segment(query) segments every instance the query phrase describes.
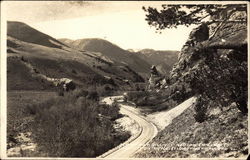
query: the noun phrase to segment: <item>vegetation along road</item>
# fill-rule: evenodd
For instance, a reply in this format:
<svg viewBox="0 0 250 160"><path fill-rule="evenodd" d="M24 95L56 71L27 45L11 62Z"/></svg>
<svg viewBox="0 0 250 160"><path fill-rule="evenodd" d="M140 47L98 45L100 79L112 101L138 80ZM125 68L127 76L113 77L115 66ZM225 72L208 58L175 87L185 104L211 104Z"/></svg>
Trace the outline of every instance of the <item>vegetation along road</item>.
<svg viewBox="0 0 250 160"><path fill-rule="evenodd" d="M157 133L157 129L155 125L145 119L143 115L142 115L134 108L128 105L120 104L120 113L128 116L132 119L136 121L139 125L141 129L140 128L140 133L117 147L107 152L101 156L99 157L106 158L131 158L137 152L145 145L154 138L154 137ZM117 97L112 97L114 98L108 97L110 98L105 98L104 101L108 104L110 104L110 101L114 101Z"/></svg>

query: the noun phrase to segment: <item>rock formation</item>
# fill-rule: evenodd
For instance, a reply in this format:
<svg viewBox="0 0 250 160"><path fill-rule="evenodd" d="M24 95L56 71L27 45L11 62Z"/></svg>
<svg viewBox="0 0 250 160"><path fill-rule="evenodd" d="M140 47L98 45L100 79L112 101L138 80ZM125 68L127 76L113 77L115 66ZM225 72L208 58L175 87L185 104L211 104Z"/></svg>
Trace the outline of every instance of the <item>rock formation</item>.
<svg viewBox="0 0 250 160"><path fill-rule="evenodd" d="M243 23L228 22L216 32L212 38L208 38L210 31L206 29L216 27L216 23L209 26L202 26L203 24L191 32L188 42L183 47L179 55L177 62L170 73L171 86L176 86L181 86L182 90L181 91L176 87L172 91L173 94L180 91L180 93L179 97L187 97L183 95L207 94L211 101L220 99L222 101L227 100L224 105L228 105L233 102L237 103L241 111L246 112L245 107L241 108L241 106L246 106L246 102L247 78L247 25ZM180 101L185 100L180 98Z"/></svg>
<svg viewBox="0 0 250 160"><path fill-rule="evenodd" d="M198 42L202 42L203 41L208 40L209 36L209 29L208 25L204 22L196 28L191 31L189 35L189 37L185 45L184 46L186 45L191 46L195 46Z"/></svg>
<svg viewBox="0 0 250 160"><path fill-rule="evenodd" d="M160 74L157 70L156 66L154 65L153 65L150 70L150 77L148 82L149 84L148 83L148 88L146 89L151 90L156 90L162 88L166 83L166 81L163 75Z"/></svg>

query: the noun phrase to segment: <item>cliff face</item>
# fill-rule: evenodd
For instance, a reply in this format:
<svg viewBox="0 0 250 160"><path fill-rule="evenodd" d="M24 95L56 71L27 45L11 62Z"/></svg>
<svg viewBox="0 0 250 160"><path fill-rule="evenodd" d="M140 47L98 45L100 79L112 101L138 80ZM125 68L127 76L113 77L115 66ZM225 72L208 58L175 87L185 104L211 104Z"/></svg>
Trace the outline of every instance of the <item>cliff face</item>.
<svg viewBox="0 0 250 160"><path fill-rule="evenodd" d="M205 59L206 58L204 52L212 52L209 54L213 55L216 53L212 53L215 51L213 47L209 48L209 46L222 45L226 46L227 45L234 44L234 46L225 48L225 49L221 48L219 51L217 50L221 56L227 56L230 51L236 47L233 47L239 45L239 47L245 43L246 43L247 35L247 29L246 25L242 24L232 24L228 23L225 27L221 29L218 33L212 40L208 40L198 44L194 46L190 46L186 44L183 47L179 55L178 60L178 61L174 66L171 72L170 76L173 82L176 82L178 77L181 78L178 76L185 76L190 70L195 69L199 63L202 63ZM208 47L204 50L201 50L202 47Z"/></svg>
<svg viewBox="0 0 250 160"><path fill-rule="evenodd" d="M182 89L180 97L180 101L184 101L181 97L196 95L202 95L214 101L224 101L220 104L229 104L233 102L240 106L246 106L247 94L247 25L244 23L239 23L231 22L226 24L222 27L212 36L213 30L217 26L214 24L208 26L209 30L208 31L209 36L205 35L208 34L202 30L195 29L195 31L191 32L189 39L180 52L177 62L170 73L171 86L181 86ZM199 36L208 36L204 39L200 40L193 36L194 32L199 32ZM174 93L179 89L174 89ZM243 109L245 113L247 111Z"/></svg>

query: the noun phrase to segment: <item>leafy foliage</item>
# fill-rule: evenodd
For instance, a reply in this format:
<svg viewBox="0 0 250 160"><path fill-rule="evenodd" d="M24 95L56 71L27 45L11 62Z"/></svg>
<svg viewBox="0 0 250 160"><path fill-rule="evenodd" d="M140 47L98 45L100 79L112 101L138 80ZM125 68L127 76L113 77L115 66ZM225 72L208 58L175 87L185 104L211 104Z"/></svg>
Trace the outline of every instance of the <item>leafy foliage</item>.
<svg viewBox="0 0 250 160"><path fill-rule="evenodd" d="M224 50L224 52L215 50L208 50L203 52L204 59L203 63L200 63L198 67L190 73L190 80L191 87L194 93L203 95L203 101L202 99L204 105L211 105L211 108L214 104L208 103L212 101L216 103L216 106L220 106L221 107L229 105L234 102L236 103L239 109L243 113L247 114L247 57L246 59L247 53L245 49L245 51L235 50Z"/></svg>
<svg viewBox="0 0 250 160"><path fill-rule="evenodd" d="M157 30L161 30L167 28L175 28L179 25L182 25L189 26L192 24L201 24L201 22L206 20L208 19L211 21L208 23L213 23L220 22L225 19L229 20L231 16L232 15L237 11L244 11L248 10L246 4L229 4L223 5L219 4L199 5L167 5L163 4L161 10L151 7L147 7L149 8L143 7L143 11L147 12L146 17L146 21L148 21L148 24L152 26L156 27ZM246 21L245 17L240 19L242 21Z"/></svg>
<svg viewBox="0 0 250 160"><path fill-rule="evenodd" d="M195 107L194 108L195 112L194 117L196 121L201 123L205 121L207 117L206 118L207 113L206 115L207 109L207 105L204 105L203 102L205 101L201 99L204 97L200 96L199 96L196 101Z"/></svg>
<svg viewBox="0 0 250 160"><path fill-rule="evenodd" d="M81 90L77 90L71 93L65 93L64 97L60 97L52 99L42 104L35 105L29 108L35 116L33 125L32 126L32 131L34 139L38 146L41 152L45 153L45 156L62 157L95 157L116 146L127 139L130 135L127 133L118 131L113 128L114 120L119 117L119 107L115 105L111 106L101 105L95 100L99 99L97 92Z"/></svg>

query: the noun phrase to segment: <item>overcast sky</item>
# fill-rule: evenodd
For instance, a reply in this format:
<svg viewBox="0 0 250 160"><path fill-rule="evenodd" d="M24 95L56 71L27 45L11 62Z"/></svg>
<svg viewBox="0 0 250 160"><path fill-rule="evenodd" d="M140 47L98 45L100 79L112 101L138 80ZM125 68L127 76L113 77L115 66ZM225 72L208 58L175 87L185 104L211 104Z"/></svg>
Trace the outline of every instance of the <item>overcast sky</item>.
<svg viewBox="0 0 250 160"><path fill-rule="evenodd" d="M25 1L22 2L18 1L13 2L9 1L5 3L5 12L8 20L19 21L24 22L40 31L56 38L67 38L71 39L92 38L100 38L105 39L125 49L137 49L150 48L158 50L180 50L182 46L185 42L192 28L180 27L176 29L166 29L160 34L155 32L155 28L150 27L145 20L145 13L142 9L142 6L153 6L158 7L165 2L142 2L136 1L120 2L122 1L114 2L111 1L107 2L101 1L97 2L67 1L61 1L57 2L53 1Z"/></svg>

